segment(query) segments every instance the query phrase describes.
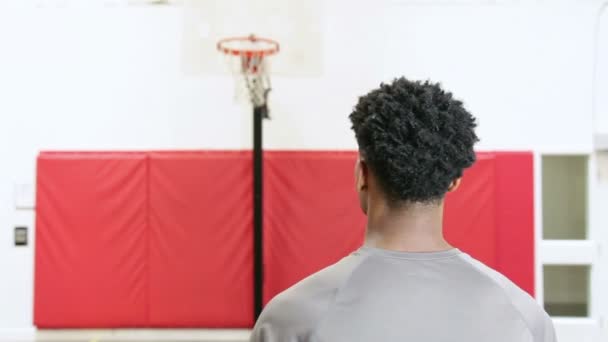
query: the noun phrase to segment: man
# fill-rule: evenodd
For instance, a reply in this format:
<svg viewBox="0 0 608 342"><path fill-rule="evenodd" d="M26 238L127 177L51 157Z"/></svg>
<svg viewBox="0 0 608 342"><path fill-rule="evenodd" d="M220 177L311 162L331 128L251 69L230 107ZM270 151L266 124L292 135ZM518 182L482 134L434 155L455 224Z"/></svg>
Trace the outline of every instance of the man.
<svg viewBox="0 0 608 342"><path fill-rule="evenodd" d="M442 232L443 200L446 193L458 187L463 171L475 162L473 147L477 140L475 119L452 94L429 82L415 82L400 78L361 97L350 117L359 147L359 157L356 167L356 186L362 208L368 219L364 246L339 262L305 279L272 300L267 306L256 324L250 341L257 342L292 342L299 341L332 342L353 341L380 342L555 342L553 326L550 319L531 297L503 276L450 245L444 238Z"/></svg>

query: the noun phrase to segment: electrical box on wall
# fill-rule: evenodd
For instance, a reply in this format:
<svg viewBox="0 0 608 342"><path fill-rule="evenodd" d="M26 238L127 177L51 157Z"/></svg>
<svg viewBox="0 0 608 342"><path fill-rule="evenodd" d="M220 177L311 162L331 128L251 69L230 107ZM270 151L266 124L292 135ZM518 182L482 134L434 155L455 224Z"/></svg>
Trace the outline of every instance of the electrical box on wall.
<svg viewBox="0 0 608 342"><path fill-rule="evenodd" d="M15 227L14 232L14 242L15 246L27 246L28 242L28 228L26 227Z"/></svg>

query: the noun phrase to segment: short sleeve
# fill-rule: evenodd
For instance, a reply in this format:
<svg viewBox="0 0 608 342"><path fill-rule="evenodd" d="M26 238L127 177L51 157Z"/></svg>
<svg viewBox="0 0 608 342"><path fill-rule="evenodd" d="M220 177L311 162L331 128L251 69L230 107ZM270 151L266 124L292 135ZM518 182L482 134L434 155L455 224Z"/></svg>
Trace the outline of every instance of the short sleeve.
<svg viewBox="0 0 608 342"><path fill-rule="evenodd" d="M310 332L316 321L313 313L309 305L292 300L291 295L294 291L289 291L273 299L266 307L256 323L249 342L288 342L307 341Z"/></svg>
<svg viewBox="0 0 608 342"><path fill-rule="evenodd" d="M538 342L556 342L557 340L553 323L552 319L546 314L545 313L544 334L544 339Z"/></svg>

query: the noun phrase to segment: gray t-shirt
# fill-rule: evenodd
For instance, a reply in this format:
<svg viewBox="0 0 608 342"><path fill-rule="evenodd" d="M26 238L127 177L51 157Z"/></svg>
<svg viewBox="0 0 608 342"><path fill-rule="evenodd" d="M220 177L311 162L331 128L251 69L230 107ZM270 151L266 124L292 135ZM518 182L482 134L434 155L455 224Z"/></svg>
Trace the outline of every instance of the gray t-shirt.
<svg viewBox="0 0 608 342"><path fill-rule="evenodd" d="M333 265L305 279L276 297L268 304L257 322L251 337L251 342L293 342L297 341L334 342L348 341L383 342L397 341L404 342L556 342L553 325L549 317L531 297L502 275L457 249L428 253L407 253L363 247L357 251Z"/></svg>

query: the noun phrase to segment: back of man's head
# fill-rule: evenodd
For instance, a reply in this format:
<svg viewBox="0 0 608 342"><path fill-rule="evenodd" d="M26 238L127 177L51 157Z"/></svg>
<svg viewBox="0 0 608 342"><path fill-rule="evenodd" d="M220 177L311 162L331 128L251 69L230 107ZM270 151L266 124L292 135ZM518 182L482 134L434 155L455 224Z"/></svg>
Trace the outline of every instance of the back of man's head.
<svg viewBox="0 0 608 342"><path fill-rule="evenodd" d="M474 164L475 158L473 147L478 140L475 130L476 124L475 119L463 106L462 102L453 98L452 94L443 90L440 85L428 82L410 81L402 77L389 84L384 84L362 97L349 117L359 146L360 156L373 175L388 200L392 204L417 202L430 203L442 199L453 182L462 176L463 170Z"/></svg>

